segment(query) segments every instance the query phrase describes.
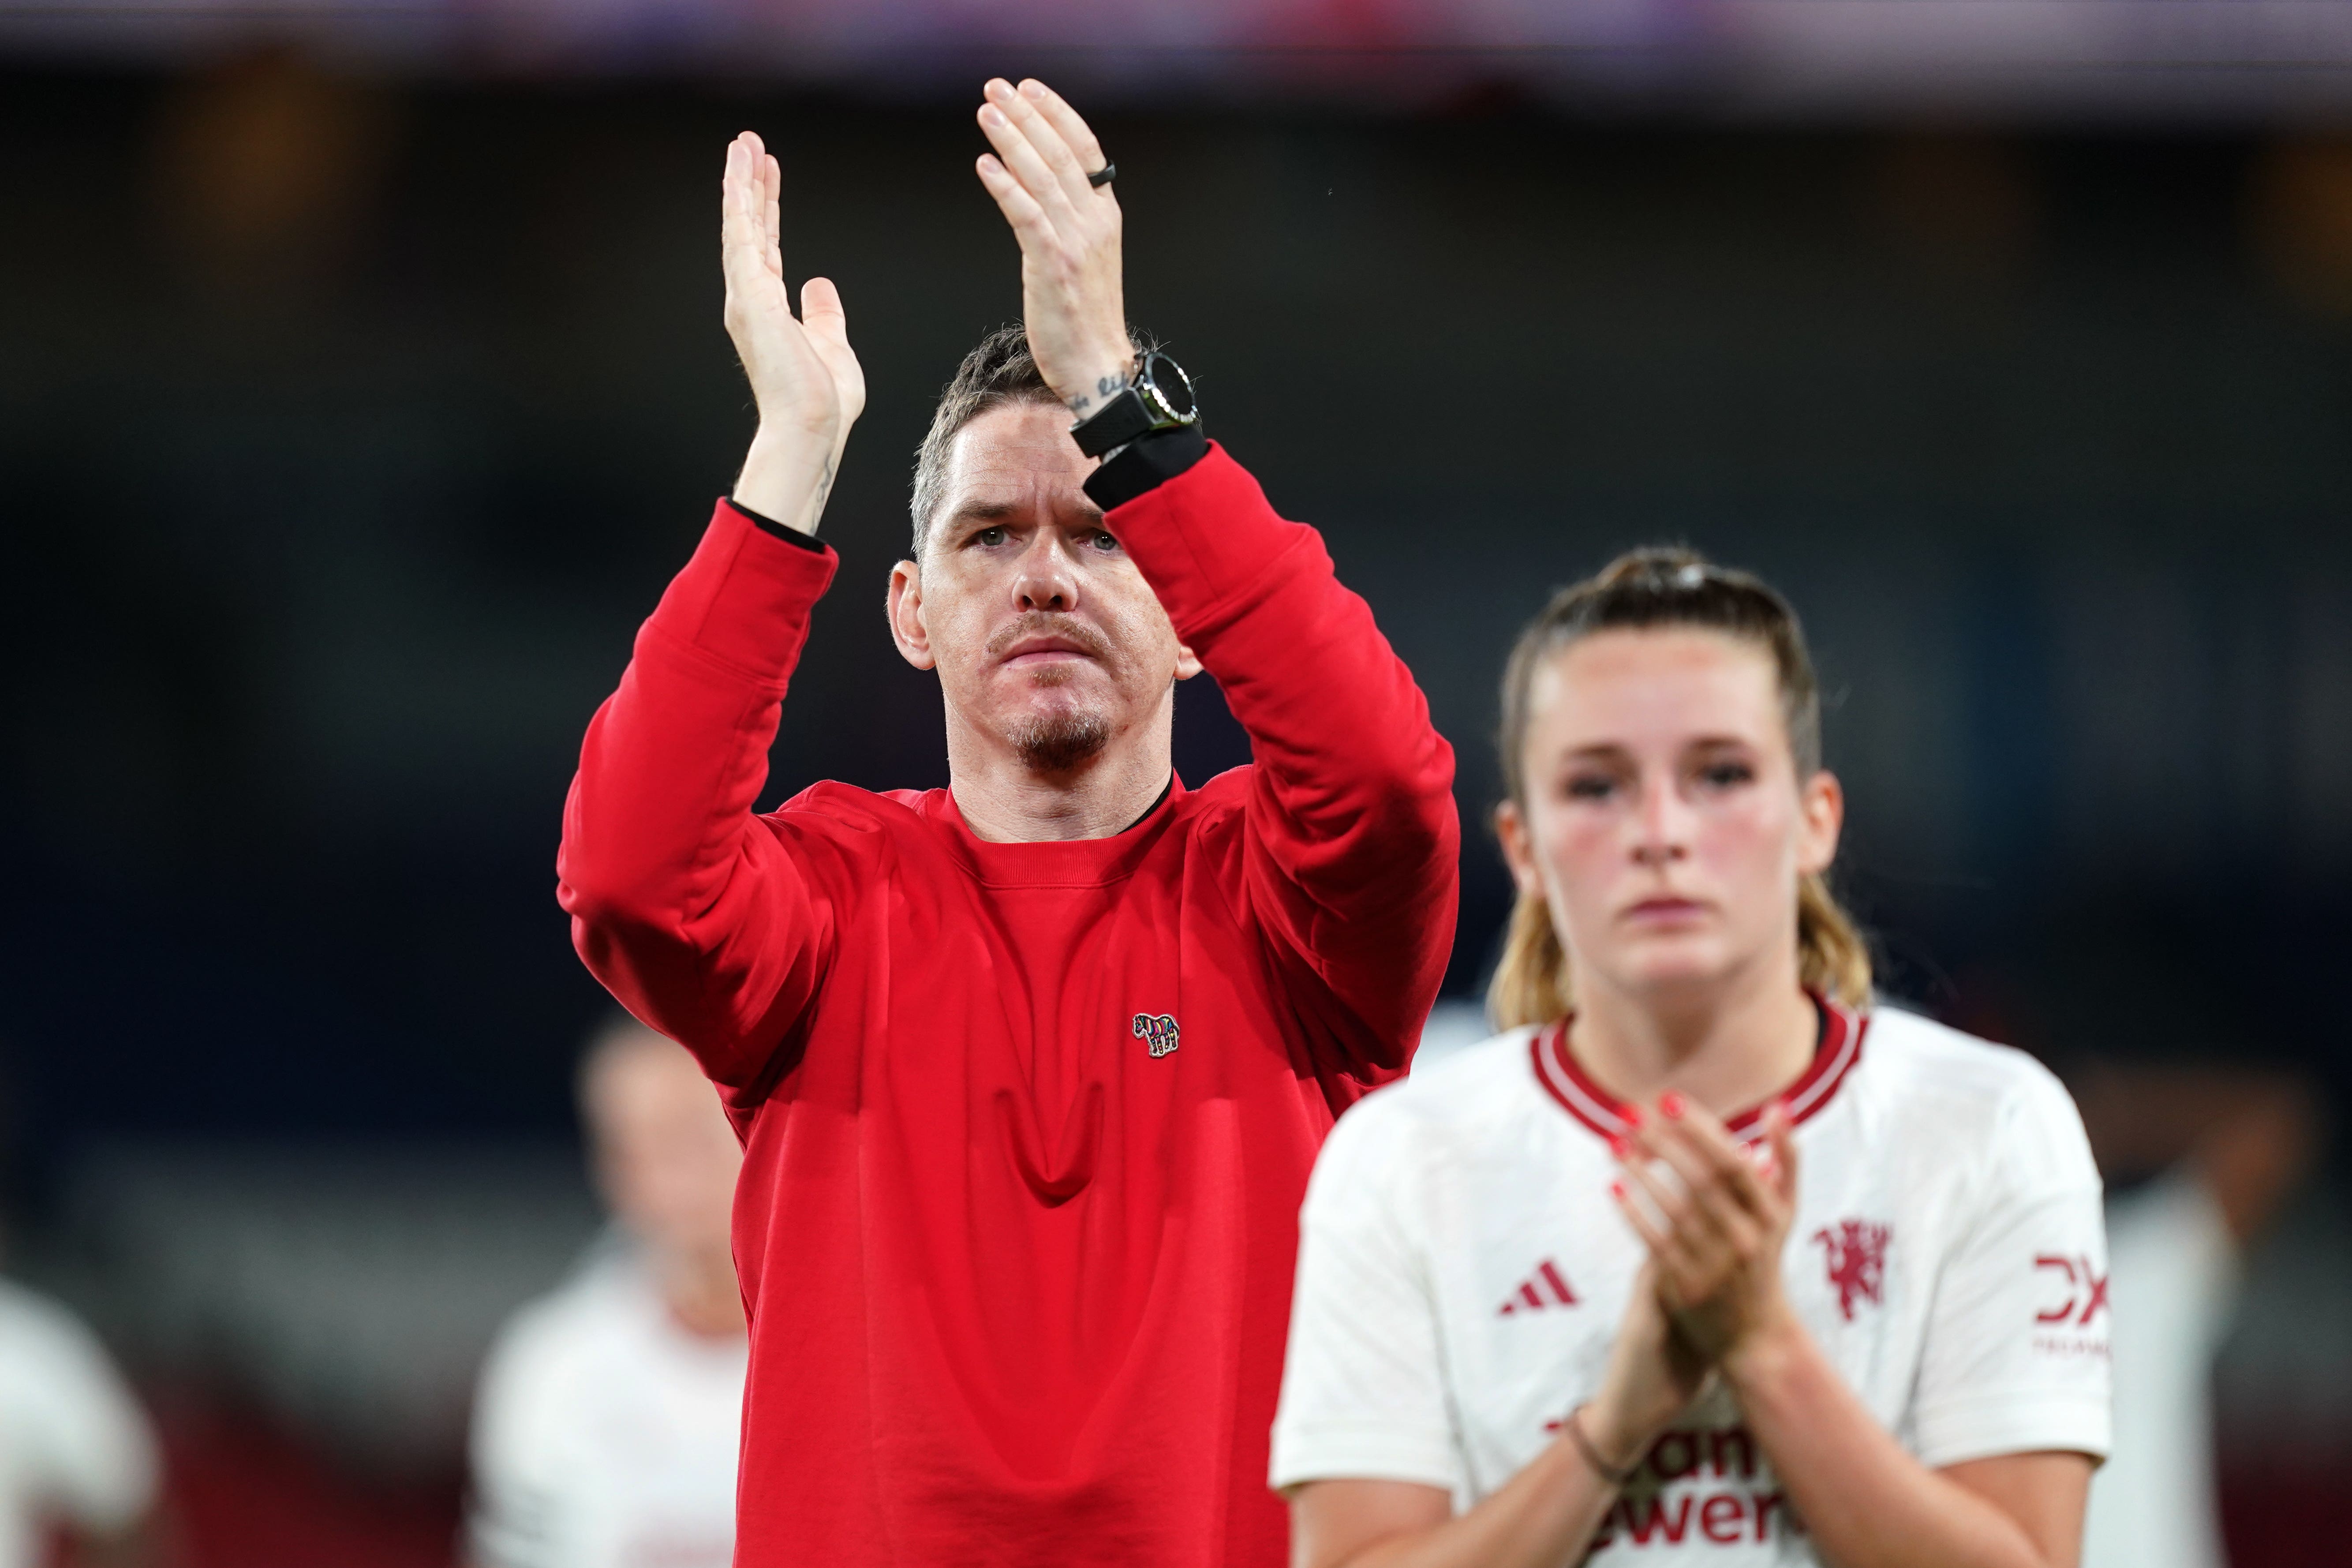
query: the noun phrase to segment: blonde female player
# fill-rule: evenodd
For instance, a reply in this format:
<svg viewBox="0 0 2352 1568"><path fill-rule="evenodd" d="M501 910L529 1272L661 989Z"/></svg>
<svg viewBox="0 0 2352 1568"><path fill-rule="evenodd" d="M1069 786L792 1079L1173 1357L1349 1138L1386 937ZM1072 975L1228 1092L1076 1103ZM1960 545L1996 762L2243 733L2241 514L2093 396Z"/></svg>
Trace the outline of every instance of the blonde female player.
<svg viewBox="0 0 2352 1568"><path fill-rule="evenodd" d="M1866 950L1822 881L1840 835L1841 788L1821 764L1817 682L1794 614L1765 584L1678 551L1640 551L1557 597L1519 639L1503 685L1501 838L1520 897L1490 1002L1507 1033L1362 1101L1341 1119L1319 1157L1306 1201L1288 1358L1274 1436L1273 1481L1289 1496L1299 1568L1550 1568L1575 1563L1836 1563L1839 1568L2074 1568L2088 1477L2108 1443L2105 1273L2098 1180L2072 1101L2032 1060L1899 1012L1872 1008Z"/></svg>

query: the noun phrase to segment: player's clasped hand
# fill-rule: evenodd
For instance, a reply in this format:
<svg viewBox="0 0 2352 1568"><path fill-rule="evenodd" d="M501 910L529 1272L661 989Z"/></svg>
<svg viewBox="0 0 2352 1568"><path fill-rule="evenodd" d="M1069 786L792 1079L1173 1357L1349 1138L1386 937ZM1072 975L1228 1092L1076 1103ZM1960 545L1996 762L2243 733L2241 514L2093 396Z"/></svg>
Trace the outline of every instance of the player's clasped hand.
<svg viewBox="0 0 2352 1568"><path fill-rule="evenodd" d="M1655 1114L1640 1116L1614 1146L1623 1173L1612 1188L1619 1207L1650 1250L1661 1300L1679 1332L1709 1362L1721 1364L1794 1320L1781 1279L1780 1258L1793 1217L1797 1178L1796 1157L1788 1112L1777 1103L1766 1109L1761 1158L1752 1156L1706 1109L1672 1092L1662 1097Z"/></svg>
<svg viewBox="0 0 2352 1568"><path fill-rule="evenodd" d="M1132 357L1123 306L1121 211L1108 184L1096 185L1088 179L1108 162L1091 129L1060 96L1034 79L1015 85L998 78L987 82L978 123L995 151L977 159L978 175L1018 237L1023 258L1024 314L1032 354L1044 379L1077 417L1084 418L1128 383Z"/></svg>

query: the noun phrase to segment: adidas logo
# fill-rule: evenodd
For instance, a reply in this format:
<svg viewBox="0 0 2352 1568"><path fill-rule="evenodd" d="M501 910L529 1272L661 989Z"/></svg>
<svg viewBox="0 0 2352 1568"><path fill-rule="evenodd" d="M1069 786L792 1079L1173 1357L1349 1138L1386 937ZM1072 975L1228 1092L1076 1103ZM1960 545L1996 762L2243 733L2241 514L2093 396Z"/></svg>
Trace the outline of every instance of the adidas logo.
<svg viewBox="0 0 2352 1568"><path fill-rule="evenodd" d="M1497 1315L1506 1316L1523 1310L1536 1310L1578 1304L1579 1298L1552 1260L1548 1258L1540 1262L1534 1272L1502 1303Z"/></svg>

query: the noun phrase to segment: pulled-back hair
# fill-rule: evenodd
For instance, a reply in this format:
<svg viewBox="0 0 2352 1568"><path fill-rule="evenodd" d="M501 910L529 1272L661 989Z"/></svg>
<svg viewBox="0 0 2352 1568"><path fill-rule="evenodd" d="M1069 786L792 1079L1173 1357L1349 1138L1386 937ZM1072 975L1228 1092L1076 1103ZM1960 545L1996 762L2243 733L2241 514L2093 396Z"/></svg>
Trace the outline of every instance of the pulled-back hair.
<svg viewBox="0 0 2352 1568"><path fill-rule="evenodd" d="M945 497L949 452L955 436L972 420L1002 405L1027 403L1060 407L1061 401L1040 374L1029 347L1024 325L1013 322L991 331L964 358L940 396L930 426L918 449L911 492L912 558L920 561L929 527ZM1155 344L1130 330L1129 340L1139 356Z"/></svg>
<svg viewBox="0 0 2352 1568"><path fill-rule="evenodd" d="M1521 633L1507 663L1501 689L1500 764L1507 795L1525 814L1528 805L1524 760L1536 677L1546 662L1587 636L1615 629L1692 627L1719 632L1768 652L1773 663L1784 724L1801 783L1822 766L1820 686L1797 615L1779 593L1751 574L1718 567L1686 548L1651 547L1626 552L1590 579L1559 591ZM1489 989L1488 1006L1498 1027L1546 1023L1566 1016L1574 1007L1566 956L1543 895L1521 893L1514 909L1504 953ZM1868 1003L1873 971L1866 942L1820 874L1807 874L1799 886L1799 965L1801 984L1853 1006Z"/></svg>

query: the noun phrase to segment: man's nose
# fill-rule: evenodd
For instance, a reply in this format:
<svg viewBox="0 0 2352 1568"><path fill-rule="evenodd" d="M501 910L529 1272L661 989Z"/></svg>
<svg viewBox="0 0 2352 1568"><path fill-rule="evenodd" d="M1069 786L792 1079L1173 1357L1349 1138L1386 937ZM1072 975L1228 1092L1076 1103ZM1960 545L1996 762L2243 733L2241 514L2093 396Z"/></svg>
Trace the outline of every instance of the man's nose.
<svg viewBox="0 0 2352 1568"><path fill-rule="evenodd" d="M1641 792L1633 858L1645 867L1664 867L1686 858L1689 852L1691 817L1687 804L1671 779L1646 781Z"/></svg>
<svg viewBox="0 0 2352 1568"><path fill-rule="evenodd" d="M1041 530L1020 558L1014 588L1020 610L1068 612L1076 609L1078 600L1077 574L1050 531Z"/></svg>

